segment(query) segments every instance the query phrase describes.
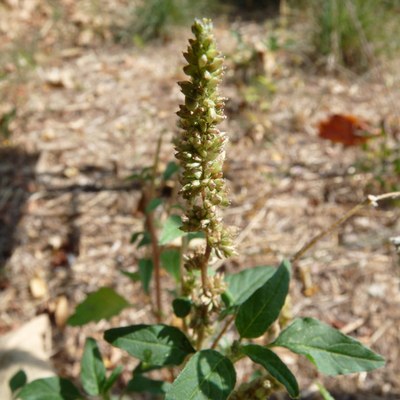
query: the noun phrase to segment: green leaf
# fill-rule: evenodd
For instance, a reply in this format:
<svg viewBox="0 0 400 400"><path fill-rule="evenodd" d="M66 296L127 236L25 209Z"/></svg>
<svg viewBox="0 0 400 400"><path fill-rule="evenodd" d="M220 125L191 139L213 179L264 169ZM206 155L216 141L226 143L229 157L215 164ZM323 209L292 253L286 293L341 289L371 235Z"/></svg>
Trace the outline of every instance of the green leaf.
<svg viewBox="0 0 400 400"><path fill-rule="evenodd" d="M108 378L105 382L102 389L102 393L107 393L112 387L120 376L123 371L123 367L120 365L113 370Z"/></svg>
<svg viewBox="0 0 400 400"><path fill-rule="evenodd" d="M237 328L242 338L255 338L262 335L278 317L283 306L289 289L290 273L290 263L287 261L283 261L272 277L268 280L243 303L239 307L237 316L235 322Z"/></svg>
<svg viewBox="0 0 400 400"><path fill-rule="evenodd" d="M152 179L153 177L153 167L143 167L143 168L136 172L134 172L125 179L129 180L132 180L147 181Z"/></svg>
<svg viewBox="0 0 400 400"><path fill-rule="evenodd" d="M150 365L146 363L141 362L134 368L133 373L136 374L142 374L151 371L164 368L164 366L160 366Z"/></svg>
<svg viewBox="0 0 400 400"><path fill-rule="evenodd" d="M144 292L147 294L149 293L149 288L152 276L153 270L153 263L151 259L140 259L138 264L139 272L138 270L140 282L141 281Z"/></svg>
<svg viewBox="0 0 400 400"><path fill-rule="evenodd" d="M195 351L186 336L177 328L160 324L161 325L135 325L107 330L104 335L105 340L113 345L126 351L131 355L142 361L145 367L150 366L180 365L188 355Z"/></svg>
<svg viewBox="0 0 400 400"><path fill-rule="evenodd" d="M144 235L144 232L142 231L138 232L134 232L131 236L130 243L133 244L137 241L139 237Z"/></svg>
<svg viewBox="0 0 400 400"><path fill-rule="evenodd" d="M175 298L172 303L173 309L176 316L180 318L184 318L189 314L191 310L192 304L191 300L185 297L178 297L180 298Z"/></svg>
<svg viewBox="0 0 400 400"><path fill-rule="evenodd" d="M127 277L133 282L137 282L140 281L139 271L133 272L125 271L121 270L120 272Z"/></svg>
<svg viewBox="0 0 400 400"><path fill-rule="evenodd" d="M141 239L137 245L137 248L139 248L143 246L145 246L151 243L151 236L149 232L147 231L139 231L141 232L136 232L132 234L130 241L131 244L135 244L135 243L141 236Z"/></svg>
<svg viewBox="0 0 400 400"><path fill-rule="evenodd" d="M169 180L175 173L179 171L179 166L176 162L172 161L170 161L167 165L163 174L163 180Z"/></svg>
<svg viewBox="0 0 400 400"><path fill-rule="evenodd" d="M138 248L151 244L151 236L149 232L144 230L142 238L138 244L137 247Z"/></svg>
<svg viewBox="0 0 400 400"><path fill-rule="evenodd" d="M194 239L205 239L206 237L204 232L188 232L187 235L188 242L189 242Z"/></svg>
<svg viewBox="0 0 400 400"><path fill-rule="evenodd" d="M325 324L313 318L297 319L283 331L279 336L271 345L285 347L298 354L305 355L311 362L315 364L318 370L327 375L347 374L364 371L369 371L383 366L385 362L383 358L366 347L356 340Z"/></svg>
<svg viewBox="0 0 400 400"><path fill-rule="evenodd" d="M161 260L161 263L164 269L174 278L176 282L180 282L180 251L176 249L167 249L162 252L160 256Z"/></svg>
<svg viewBox="0 0 400 400"><path fill-rule="evenodd" d="M185 207L180 204L179 204L175 203L177 204L173 204L169 207L172 209L177 209L183 211L185 210Z"/></svg>
<svg viewBox="0 0 400 400"><path fill-rule="evenodd" d="M72 326L80 326L93 321L99 321L103 319L108 319L120 313L125 308L129 306L129 304L124 298L119 295L111 288L103 287L97 291L89 294L84 301L77 306L75 312L68 320L68 324Z"/></svg>
<svg viewBox="0 0 400 400"><path fill-rule="evenodd" d="M226 291L223 295L223 298L227 306L238 306L248 299L253 293L267 282L273 275L276 271L276 267L264 266L259 266L248 269L246 269L238 273L226 276L225 280L228 287Z"/></svg>
<svg viewBox="0 0 400 400"><path fill-rule="evenodd" d="M186 233L179 228L182 226L182 220L180 216L176 215L170 215L165 222L162 229L159 240L159 244L162 245L169 243L177 238L184 236Z"/></svg>
<svg viewBox="0 0 400 400"><path fill-rule="evenodd" d="M11 390L13 394L15 392L24 386L27 382L27 377L26 373L22 370L20 370L14 374L10 380L9 383L10 390Z"/></svg>
<svg viewBox="0 0 400 400"><path fill-rule="evenodd" d="M144 292L148 294L149 292L149 286L151 281L153 270L153 263L151 259L140 259L138 265L138 271L135 272L121 271L121 273L129 278L132 282L136 282L141 281Z"/></svg>
<svg viewBox="0 0 400 400"><path fill-rule="evenodd" d="M22 400L70 400L83 399L76 387L68 380L57 377L49 377L51 378L38 379L24 386L18 396Z"/></svg>
<svg viewBox="0 0 400 400"><path fill-rule="evenodd" d="M159 206L163 203L163 199L159 198L153 198L146 207L146 213L150 213L156 209Z"/></svg>
<svg viewBox="0 0 400 400"><path fill-rule="evenodd" d="M284 385L289 394L293 398L297 398L299 395L299 389L297 381L295 377L288 368L276 354L267 348L253 344L241 346L242 352L248 356L252 361L263 366L270 374L274 378L283 385Z"/></svg>
<svg viewBox="0 0 400 400"><path fill-rule="evenodd" d="M165 400L204 400L215 399L222 400L227 399L234 387L236 382L236 375L234 367L230 360L214 350L203 350L196 353L189 361L176 379L167 393Z"/></svg>
<svg viewBox="0 0 400 400"><path fill-rule="evenodd" d="M169 389L171 385L170 383L158 380L151 379L139 374L134 374L134 377L128 382L126 390L129 392L134 392L141 393L145 392L153 394L158 394L162 395L166 393Z"/></svg>
<svg viewBox="0 0 400 400"><path fill-rule="evenodd" d="M83 356L81 362L81 371L80 376L83 387L88 394L94 396L98 395L102 392L102 388L105 382L106 378L106 371L98 346L96 342L93 338L87 338L84 349Z"/></svg>

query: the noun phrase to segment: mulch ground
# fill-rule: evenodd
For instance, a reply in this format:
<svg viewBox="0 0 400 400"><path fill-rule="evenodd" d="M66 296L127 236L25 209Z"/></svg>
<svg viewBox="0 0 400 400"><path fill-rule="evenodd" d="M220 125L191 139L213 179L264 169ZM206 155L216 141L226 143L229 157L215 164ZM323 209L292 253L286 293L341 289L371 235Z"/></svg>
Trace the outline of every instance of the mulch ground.
<svg viewBox="0 0 400 400"><path fill-rule="evenodd" d="M101 332L107 327L148 321L150 308L148 298L141 293L140 287L121 275L120 270L135 271L140 254L129 242L132 232L141 229L142 222L137 210L141 187L125 178L141 168L152 164L157 139L162 133L161 165L173 159L172 137L176 134L176 111L182 97L175 82L184 78L181 71L188 30L165 44L151 44L142 49L111 45L66 49L30 71L18 89L23 97L12 125L12 141L0 149L0 260L3 272L0 287L0 332L8 332L39 313L46 312L53 316L60 302L66 302L69 314L88 292L110 285L133 303L134 308L109 321L78 328L66 327L54 320L54 363L62 374L77 377L79 369L79 358L86 335L101 338ZM342 216L368 194L372 174L355 172L353 166L363 154L361 148L345 148L317 138L317 122L332 113L350 113L365 118L377 127L379 120L394 113L394 104L399 104L400 83L395 64L385 65L384 76L392 78L390 89L374 72L362 77L346 76L325 76L296 63L285 51L276 53L268 71L277 91L268 98L268 111L243 106L240 86L228 64L227 78L221 90L227 101L228 118L223 127L231 138L227 153L226 173L232 204L225 212L225 221L238 230L238 256L221 265L227 273L255 265L276 265L283 257L290 257L310 239ZM304 296L299 278L292 283L292 315L317 317L362 341L387 359L386 367L371 373L331 379L321 377L303 361L289 354L282 354L293 372L298 375L306 398L316 398L314 381L323 381L337 399L400 399L400 280L399 259L388 239L400 233L399 209L391 202L379 208L366 208L306 254L297 264L297 268L310 271L313 296ZM231 55L233 40L225 23L219 23L216 32L222 51ZM100 343L111 368L125 358L120 352ZM262 29L249 23L240 28L249 35Z"/></svg>

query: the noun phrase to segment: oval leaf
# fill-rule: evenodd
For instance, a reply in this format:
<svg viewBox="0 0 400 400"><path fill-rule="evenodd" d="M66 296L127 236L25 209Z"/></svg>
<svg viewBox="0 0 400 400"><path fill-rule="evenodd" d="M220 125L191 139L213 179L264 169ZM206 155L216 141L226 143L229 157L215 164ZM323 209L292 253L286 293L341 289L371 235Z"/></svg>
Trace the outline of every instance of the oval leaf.
<svg viewBox="0 0 400 400"><path fill-rule="evenodd" d="M182 226L182 220L180 216L176 215L170 215L165 222L162 229L159 240L159 245L164 245L172 241L177 238L184 236L186 233L179 228Z"/></svg>
<svg viewBox="0 0 400 400"><path fill-rule="evenodd" d="M203 350L198 352L191 358L172 385L171 389L167 393L165 400L204 400L215 399L222 400L227 399L234 387L236 382L236 375L234 367L231 361L215 350Z"/></svg>
<svg viewBox="0 0 400 400"><path fill-rule="evenodd" d="M149 293L149 289L152 276L153 272L153 262L152 260L147 258L142 258L144 259L139 259L138 266L139 270L138 271L139 278L141 282L144 291L147 295Z"/></svg>
<svg viewBox="0 0 400 400"><path fill-rule="evenodd" d="M179 171L179 166L176 162L172 161L170 161L167 165L163 174L163 180L167 180L171 179L174 174Z"/></svg>
<svg viewBox="0 0 400 400"><path fill-rule="evenodd" d="M151 244L151 236L149 232L144 230L142 238L138 244L137 247L138 248Z"/></svg>
<svg viewBox="0 0 400 400"><path fill-rule="evenodd" d="M12 393L16 392L18 390L24 386L27 382L27 377L26 373L22 370L18 370L12 377L9 381L9 387Z"/></svg>
<svg viewBox="0 0 400 400"><path fill-rule="evenodd" d="M274 378L283 385L284 385L291 398L297 398L299 395L299 389L297 381L295 377L288 368L276 354L267 348L254 344L250 344L241 347L242 352L248 356L252 361L263 366L270 374Z"/></svg>
<svg viewBox="0 0 400 400"><path fill-rule="evenodd" d="M138 271L134 272L132 272L121 270L120 272L127 277L133 282L137 282L140 281L140 276Z"/></svg>
<svg viewBox="0 0 400 400"><path fill-rule="evenodd" d="M272 277L262 286L247 299L244 303L240 305L235 322L237 328L242 338L255 338L262 335L278 317L283 306L289 289L290 273L290 263L287 261L283 261Z"/></svg>
<svg viewBox="0 0 400 400"><path fill-rule="evenodd" d="M225 280L228 287L227 291L223 295L225 299L230 299L226 301L228 306L238 306L248 299L254 292L266 283L273 275L276 271L276 267L264 266L258 266L248 269L246 269L238 273L226 276Z"/></svg>
<svg viewBox="0 0 400 400"><path fill-rule="evenodd" d="M163 199L161 198L153 198L148 204L145 211L147 212L145 213L150 213L152 212L159 206L163 203Z"/></svg>
<svg viewBox="0 0 400 400"><path fill-rule="evenodd" d="M77 388L69 381L65 379L57 377L49 377L51 378L38 379L24 386L18 396L22 400L74 400L82 398Z"/></svg>
<svg viewBox="0 0 400 400"><path fill-rule="evenodd" d="M120 313L125 308L129 306L129 304L124 298L119 295L111 288L103 287L97 291L89 294L84 301L77 306L75 312L68 320L68 324L72 326L80 326L93 321L99 321L103 319L108 319Z"/></svg>
<svg viewBox="0 0 400 400"><path fill-rule="evenodd" d="M132 233L130 240L130 243L133 244L136 242L139 237L144 235L144 232L140 231L141 232L136 232Z"/></svg>
<svg viewBox="0 0 400 400"><path fill-rule="evenodd" d="M325 324L313 318L296 319L296 320L282 332L272 345L277 346L285 347L298 354L305 355L309 360L315 364L318 370L327 375L347 374L364 371L369 371L383 366L385 362L383 358L366 347L356 340Z"/></svg>
<svg viewBox="0 0 400 400"><path fill-rule="evenodd" d="M105 340L113 345L126 351L131 355L141 360L146 367L153 366L180 365L188 355L195 352L187 337L177 328L159 324L161 325L137 325L111 329L106 331L104 335Z"/></svg>
<svg viewBox="0 0 400 400"><path fill-rule="evenodd" d="M80 376L83 387L88 394L94 396L99 395L101 392L106 379L106 371L99 349L95 340L91 338L87 338L85 345L84 350L83 356L81 362L81 371Z"/></svg>
<svg viewBox="0 0 400 400"><path fill-rule="evenodd" d="M173 309L176 316L180 318L185 318L190 313L192 305L192 303L190 299L185 297L178 297L180 298L175 298L172 303Z"/></svg>

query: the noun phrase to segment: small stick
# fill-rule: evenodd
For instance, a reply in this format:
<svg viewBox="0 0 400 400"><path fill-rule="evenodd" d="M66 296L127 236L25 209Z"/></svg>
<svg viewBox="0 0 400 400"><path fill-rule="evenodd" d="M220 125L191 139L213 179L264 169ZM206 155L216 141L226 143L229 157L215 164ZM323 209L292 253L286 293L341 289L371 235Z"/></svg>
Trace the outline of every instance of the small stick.
<svg viewBox="0 0 400 400"><path fill-rule="evenodd" d="M215 349L219 342L222 337L228 329L234 320L236 316L237 315L233 314L226 320L225 324L218 335L214 340L211 346L211 349Z"/></svg>
<svg viewBox="0 0 400 400"><path fill-rule="evenodd" d="M377 207L379 202L384 200L400 198L400 192L390 192L378 196L368 195L366 199L362 202L354 207L350 210L342 217L335 222L329 227L321 232L304 245L291 259L291 262L294 263L300 259L304 254L318 243L321 239L330 234L346 221L365 207L371 205Z"/></svg>

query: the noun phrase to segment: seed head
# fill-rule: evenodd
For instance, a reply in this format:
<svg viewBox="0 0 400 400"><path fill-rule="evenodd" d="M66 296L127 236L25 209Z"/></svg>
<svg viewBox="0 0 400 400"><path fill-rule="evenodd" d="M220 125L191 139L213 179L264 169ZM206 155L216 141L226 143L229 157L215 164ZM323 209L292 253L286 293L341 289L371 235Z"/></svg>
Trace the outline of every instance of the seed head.
<svg viewBox="0 0 400 400"><path fill-rule="evenodd" d="M192 27L195 38L189 40L189 46L184 56L188 63L183 69L189 79L178 83L185 98L185 103L181 105L177 114L180 118L178 125L181 130L179 137L175 140L176 158L180 161L183 171L180 179L182 186L180 193L187 203L186 214L182 229L186 231L201 231L205 233L208 245L212 247L219 257L228 257L235 253L230 233L225 228L219 215L219 207L226 207L229 203L226 193L222 170L225 154L225 147L227 140L226 134L218 130L217 125L226 118L223 111L224 105L224 99L218 94L218 85L221 81L224 69L223 64L223 58L216 48L211 21L207 19L196 19Z"/></svg>

